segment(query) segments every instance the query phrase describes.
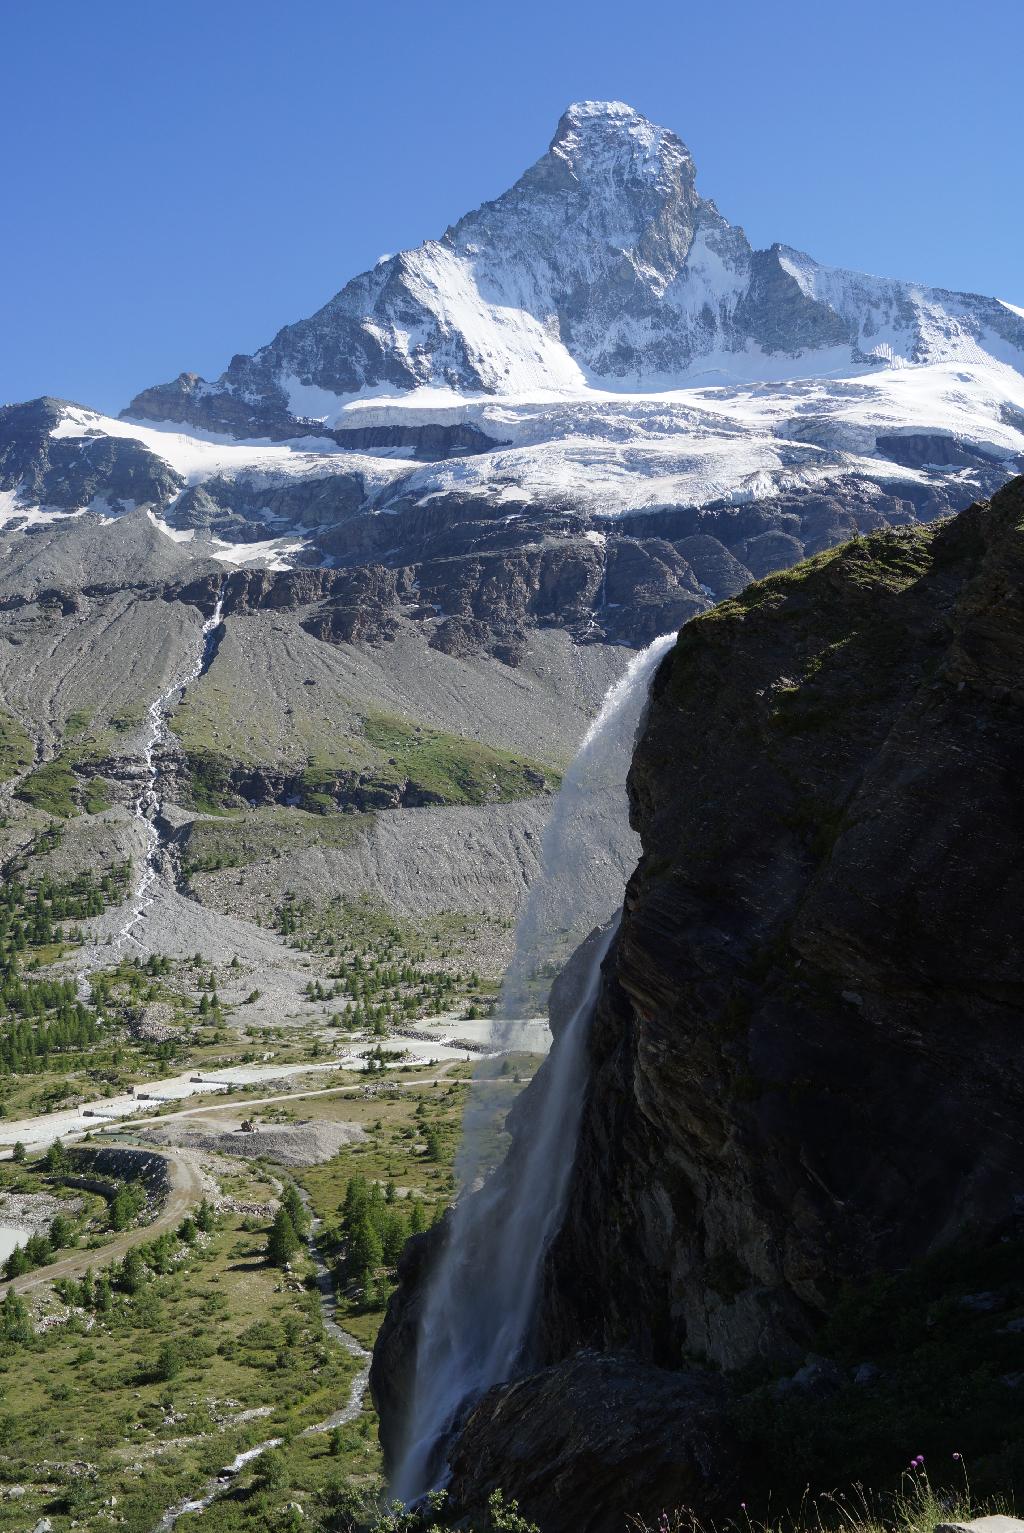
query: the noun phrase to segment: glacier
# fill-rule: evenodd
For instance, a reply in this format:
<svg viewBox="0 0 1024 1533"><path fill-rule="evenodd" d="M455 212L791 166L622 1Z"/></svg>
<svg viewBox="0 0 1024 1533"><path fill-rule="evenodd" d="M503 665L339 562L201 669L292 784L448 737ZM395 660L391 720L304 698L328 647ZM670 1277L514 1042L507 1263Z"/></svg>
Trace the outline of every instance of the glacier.
<svg viewBox="0 0 1024 1533"><path fill-rule="evenodd" d="M697 187L693 160L680 138L622 103L584 101L567 108L546 153L509 189L415 249L382 258L308 318L288 326L252 356L237 356L213 383L190 373L140 392L118 419L58 401L50 436L94 452L96 442L132 443L161 469L150 497L108 498L103 510L115 518L137 505L194 557L275 567L345 559L347 518L413 513L442 499L484 505L511 518L523 510L606 520L670 508L736 507L852 486L891 505L907 499L926 518L989 492L1024 464L1024 311L1008 301L826 267L783 243L758 251ZM94 498L49 503L15 453L15 468L0 471L6 534L99 507ZM0 410L0 446L13 425Z"/></svg>

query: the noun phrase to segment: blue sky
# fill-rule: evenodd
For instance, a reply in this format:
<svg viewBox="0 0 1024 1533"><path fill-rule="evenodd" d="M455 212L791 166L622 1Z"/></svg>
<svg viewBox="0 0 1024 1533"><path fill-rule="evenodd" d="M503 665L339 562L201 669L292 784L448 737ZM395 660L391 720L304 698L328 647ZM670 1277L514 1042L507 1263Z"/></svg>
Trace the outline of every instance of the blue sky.
<svg viewBox="0 0 1024 1533"><path fill-rule="evenodd" d="M760 246L779 238L829 262L1024 301L1024 117L1019 106L1024 19L1022 0L886 0L722 0L715 3L547 0L356 3L308 0L51 1L4 6L2 236L0 240L0 402L48 392L117 410L140 388L190 369L215 377L234 351L249 351L318 305L379 256L436 235L463 212L503 190L545 149L562 108L575 98L622 98L679 133L696 157L700 188Z"/></svg>

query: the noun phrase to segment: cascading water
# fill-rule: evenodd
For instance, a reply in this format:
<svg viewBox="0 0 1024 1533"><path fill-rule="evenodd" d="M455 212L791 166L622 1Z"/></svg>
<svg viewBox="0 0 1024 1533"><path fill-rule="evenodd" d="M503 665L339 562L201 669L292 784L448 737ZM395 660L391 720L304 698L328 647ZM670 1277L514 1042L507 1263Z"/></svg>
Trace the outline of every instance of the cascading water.
<svg viewBox="0 0 1024 1533"><path fill-rule="evenodd" d="M544 1065L543 1092L525 1144L516 1146L515 1179L489 1176L472 1196L466 1195L483 1174L495 1103L483 1083L475 1082L463 1126L463 1141L457 1168L464 1191L453 1212L445 1248L428 1289L418 1330L415 1374L404 1448L393 1477L392 1492L405 1502L416 1498L442 1480L444 1450L452 1429L468 1403L513 1374L527 1344L545 1253L559 1226L573 1162L585 1086L585 1043L601 980L601 967L618 925L617 915L591 949L589 969L576 1005ZM676 638L672 633L653 641L610 689L565 778L543 840L542 869L517 930L516 952L505 979L499 1013L508 1019L519 1015L549 951L553 896L570 902L580 879L578 830L589 814L608 815L611 796L618 817L626 818L625 776L653 670ZM609 868L606 912L620 908L628 868Z"/></svg>
<svg viewBox="0 0 1024 1533"><path fill-rule="evenodd" d="M162 845L157 822L161 806L157 752L167 741L169 712L172 704L207 668L215 648L214 639L222 620L223 594L218 594L212 616L203 623L198 655L184 676L179 676L168 689L150 703L147 712L147 734L143 749L144 785L134 804L134 817L145 824L146 848L142 873L133 891L125 920L113 938L113 946L119 952L127 940L137 942L134 931L153 902L152 888L158 877ZM89 973L100 964L109 960L109 950L93 947L85 951L83 964L75 976L80 999L88 1001L91 996Z"/></svg>
<svg viewBox="0 0 1024 1533"><path fill-rule="evenodd" d="M128 918L115 939L119 949L125 940L134 940L133 931L154 901L150 891L158 876L161 842L157 821L161 804L158 785L159 769L156 759L157 751L167 740L170 705L208 666L215 633L222 621L223 593L218 596L212 616L203 623L198 657L185 676L176 680L166 691L151 702L148 709L148 734L143 754L146 771L145 785L134 806L135 819L145 822L147 843L143 872L134 892Z"/></svg>

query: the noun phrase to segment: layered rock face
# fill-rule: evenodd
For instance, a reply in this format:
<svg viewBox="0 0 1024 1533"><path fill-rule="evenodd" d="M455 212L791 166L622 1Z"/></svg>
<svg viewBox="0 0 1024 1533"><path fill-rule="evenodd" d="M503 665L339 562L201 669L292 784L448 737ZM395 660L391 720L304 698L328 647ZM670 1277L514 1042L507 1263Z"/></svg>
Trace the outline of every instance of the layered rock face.
<svg viewBox="0 0 1024 1533"><path fill-rule="evenodd" d="M511 502L487 489L411 493L391 485L387 507L374 503L362 471L343 471L349 455L320 460L319 471L294 472L274 461L274 473L247 468L241 473L218 470L197 483L187 451L178 469L159 454L167 434L150 433L146 442L104 433L102 418L54 400L0 408L0 496L9 495L4 530L20 553L17 581L4 580L19 601L35 588L49 590L71 611L84 595L115 586L102 542L120 542L128 524L146 522L160 532L131 573L133 586L153 588L153 567L193 565L195 577L165 583L190 601L199 589L206 616L223 578L226 614L307 608L302 624L313 637L331 644L384 644L403 628L415 627L430 647L457 657L486 654L516 666L537 628L564 628L576 643L643 646L758 577L861 533L935 518L962 505L966 482L952 475L882 483L850 476L777 490L745 505L722 501L601 515L564 494L533 503ZM98 555L83 564L71 535L89 527L99 534ZM1010 465L976 462L968 471L982 483L1001 484ZM41 523L53 529L44 575L33 534ZM301 567L287 568L297 552Z"/></svg>
<svg viewBox="0 0 1024 1533"><path fill-rule="evenodd" d="M644 844L591 1028L587 1096L563 1224L548 1253L531 1364L546 1367L483 1397L451 1452L455 1501L471 1511L495 1484L517 1495L545 1530L621 1528L627 1512L655 1513L673 1499L719 1515L728 1505L734 1467L726 1408L710 1429L703 1368L734 1381L752 1367L790 1373L813 1347L841 1292L873 1274L901 1272L967 1239L977 1249L1012 1229L1024 1209L1024 1066L1020 1050L1024 978L1021 949L1024 716L1024 480L1016 479L993 499L933 528L881 532L767 580L688 625L657 673L630 780L633 819ZM414 1253L381 1342L376 1376L387 1438L397 1410L387 1380L407 1342L429 1249ZM656 1434L645 1423L643 1403L654 1391L665 1407ZM642 1471L648 1453L655 1495L648 1506ZM676 1441L676 1467L666 1469L665 1440ZM526 1135L532 1087L517 1118ZM515 1178L515 1143L503 1175Z"/></svg>

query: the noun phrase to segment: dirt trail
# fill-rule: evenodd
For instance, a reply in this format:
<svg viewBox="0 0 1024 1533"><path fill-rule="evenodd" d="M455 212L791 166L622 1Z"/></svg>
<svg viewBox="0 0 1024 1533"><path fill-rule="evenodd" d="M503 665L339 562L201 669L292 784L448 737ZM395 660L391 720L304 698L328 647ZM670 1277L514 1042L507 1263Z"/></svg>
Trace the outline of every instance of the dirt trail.
<svg viewBox="0 0 1024 1533"><path fill-rule="evenodd" d="M170 1189L162 1209L154 1222L125 1232L103 1247L80 1251L11 1281L5 1285L21 1295L62 1278L80 1277L90 1268L95 1269L123 1256L131 1248L152 1240L168 1229L177 1225L204 1196L204 1186L198 1167L192 1159L178 1151L169 1150L160 1154L168 1165Z"/></svg>
<svg viewBox="0 0 1024 1533"><path fill-rule="evenodd" d="M179 1222L204 1196L203 1178L189 1153L171 1149L162 1149L159 1153L168 1163L170 1190L163 1208L155 1221L142 1227L125 1232L103 1247L79 1252L2 1285L23 1294L61 1278L81 1276L86 1270L119 1258L129 1249L152 1239ZM219 1112L233 1105L251 1107L325 1095L361 1093L365 1088L361 1085L322 1088L255 1099L247 1098L236 1104L219 1102L144 1119L132 1118L131 1130L163 1125L178 1119ZM403 1081L402 1086L441 1085L444 1073L451 1066L441 1066L436 1076ZM98 1133L124 1131L125 1124L119 1122Z"/></svg>
<svg viewBox="0 0 1024 1533"><path fill-rule="evenodd" d="M359 1094L367 1090L363 1084L343 1086L331 1086L277 1094L261 1098L241 1096L236 1100L225 1100L221 1097L209 1104L146 1117L134 1115L130 1121L130 1132L162 1125L184 1118L210 1113L215 1113L328 1095ZM461 1060L454 1060L438 1067L436 1076L402 1080L401 1087L443 1084L445 1073ZM101 1134L124 1131L128 1121L119 1119L116 1123L89 1131L96 1137Z"/></svg>

